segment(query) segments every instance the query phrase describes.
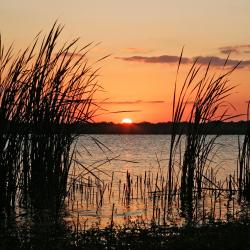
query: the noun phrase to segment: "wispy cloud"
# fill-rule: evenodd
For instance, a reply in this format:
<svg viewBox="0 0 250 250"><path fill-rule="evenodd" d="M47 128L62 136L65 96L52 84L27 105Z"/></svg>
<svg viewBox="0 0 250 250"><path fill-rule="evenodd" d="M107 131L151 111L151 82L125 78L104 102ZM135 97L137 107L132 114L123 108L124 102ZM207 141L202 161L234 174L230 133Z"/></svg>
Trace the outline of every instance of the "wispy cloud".
<svg viewBox="0 0 250 250"><path fill-rule="evenodd" d="M154 51L152 49L140 48L132 47L128 47L130 48L123 48L122 51L125 52L137 54L140 53L140 54L144 54L149 53Z"/></svg>
<svg viewBox="0 0 250 250"><path fill-rule="evenodd" d="M151 100L147 101L143 100L136 100L132 101L106 101L101 104L121 105L128 105L143 104L158 104L165 103L165 101L159 100Z"/></svg>
<svg viewBox="0 0 250 250"><path fill-rule="evenodd" d="M70 57L82 57L83 55L84 54L78 53L74 52L76 53L68 52L67 53L65 52L61 54L61 56L65 57L63 56Z"/></svg>
<svg viewBox="0 0 250 250"><path fill-rule="evenodd" d="M112 111L109 113L127 113L138 112L142 112L142 110L119 110L117 111Z"/></svg>
<svg viewBox="0 0 250 250"><path fill-rule="evenodd" d="M227 54L231 53L238 54L249 54L250 52L250 45L237 45L235 46L230 46L220 47L219 50L222 54Z"/></svg>
<svg viewBox="0 0 250 250"><path fill-rule="evenodd" d="M199 56L192 59L194 60L198 58L198 63L203 65L207 65L210 61L212 66L221 66L225 64L225 58L217 57ZM236 60L228 59L226 65L229 66L234 66L241 62L238 60ZM245 60L244 65L242 61L241 63L241 67L246 66L250 66L250 61L246 61Z"/></svg>
<svg viewBox="0 0 250 250"><path fill-rule="evenodd" d="M167 55L162 55L158 56L152 56L154 57L142 56L122 57L116 57L116 59L127 61L136 62L147 63L151 63L170 64L177 63L179 60L179 56ZM193 63L198 57L198 64L205 65L207 65L210 61L212 66L221 66L225 64L225 58L218 57L214 56L215 57L207 56L200 56L191 58L186 57L182 57L182 64L189 64ZM228 59L227 62L227 66L234 66L240 62L239 60ZM240 63L240 67L249 67L250 65L250 60L245 60L247 61L243 61Z"/></svg>
<svg viewBox="0 0 250 250"><path fill-rule="evenodd" d="M148 57L146 56L141 56L123 57L116 57L116 59L118 59L128 61L136 62L153 63L175 63L179 61L179 56L165 55L161 55L159 56ZM182 58L183 62L184 63L189 63L190 61L190 59L184 57Z"/></svg>

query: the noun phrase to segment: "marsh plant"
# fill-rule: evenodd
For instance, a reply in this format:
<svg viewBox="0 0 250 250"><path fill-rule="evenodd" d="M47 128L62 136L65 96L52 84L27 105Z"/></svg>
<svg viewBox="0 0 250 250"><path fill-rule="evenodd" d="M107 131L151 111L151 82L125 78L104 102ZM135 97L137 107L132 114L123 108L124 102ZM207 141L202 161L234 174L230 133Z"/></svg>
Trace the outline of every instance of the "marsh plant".
<svg viewBox="0 0 250 250"><path fill-rule="evenodd" d="M97 82L97 71L90 66L87 59L87 54L90 49L91 43L78 50L77 46L78 38L59 47L60 37L63 27L55 23L47 36L41 39L39 34L32 44L23 52L15 55L12 46L6 50L0 42L0 164L0 209L2 214L8 214L17 204L22 207L29 207L33 209L49 209L55 214L60 214L67 191L67 184L69 171L74 155L71 147L76 137L71 130L73 125L79 123L83 124L91 121L94 114L99 107L93 103L93 96L100 88Z"/></svg>
<svg viewBox="0 0 250 250"><path fill-rule="evenodd" d="M206 167L212 159L212 154L218 134L208 136L215 127L206 125L209 123L217 126L221 121L225 121L233 117L228 114L229 106L226 99L231 93L234 87L229 84L228 78L238 65L238 64L228 70L226 59L220 74L210 74L212 61L212 58L205 69L199 64L199 58L196 59L187 74L182 85L179 87L177 83L178 72L181 65L182 54L178 66L176 81L174 87L172 118L173 125L171 137L170 152L168 168L168 203L171 203L172 190L174 190L174 182L178 181L178 177L174 174L178 172L176 169L176 154L181 142L181 138L184 137L185 144L184 148L183 157L180 161L180 171L181 175L180 180L180 197L183 214L189 219L193 218L195 196L201 198ZM187 126L185 130L180 127L181 122L185 121ZM213 180L209 180L211 184ZM217 121L213 123L210 122Z"/></svg>
<svg viewBox="0 0 250 250"><path fill-rule="evenodd" d="M248 101L247 110L247 125L246 130L242 144L239 139L239 146L238 166L238 181L239 197L239 201L243 198L249 201L250 199L250 129L249 112L249 108L250 104Z"/></svg>

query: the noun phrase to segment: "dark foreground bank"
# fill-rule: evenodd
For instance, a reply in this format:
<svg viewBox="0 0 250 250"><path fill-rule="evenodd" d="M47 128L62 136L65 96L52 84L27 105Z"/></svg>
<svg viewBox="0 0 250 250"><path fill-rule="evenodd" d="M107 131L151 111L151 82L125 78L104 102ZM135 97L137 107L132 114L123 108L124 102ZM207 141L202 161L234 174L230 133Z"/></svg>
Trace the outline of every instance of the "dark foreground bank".
<svg viewBox="0 0 250 250"><path fill-rule="evenodd" d="M0 245L0 249L63 249L67 250L87 249L172 249L204 249L224 249L228 250L233 249L250 249L250 225L249 221L240 222L220 223L202 226L200 227L188 226L181 228L170 228L156 227L146 228L141 225L131 225L120 228L113 229L107 228L103 230L99 229L93 229L80 232L74 231L61 226L52 226L38 225L31 231L25 228L17 230L12 228L1 230Z"/></svg>

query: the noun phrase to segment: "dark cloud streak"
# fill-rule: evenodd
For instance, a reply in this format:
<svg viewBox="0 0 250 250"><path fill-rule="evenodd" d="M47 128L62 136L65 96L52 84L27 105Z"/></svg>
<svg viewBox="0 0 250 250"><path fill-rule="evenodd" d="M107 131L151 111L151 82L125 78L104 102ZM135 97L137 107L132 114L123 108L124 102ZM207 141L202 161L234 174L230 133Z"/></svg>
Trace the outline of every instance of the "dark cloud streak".
<svg viewBox="0 0 250 250"><path fill-rule="evenodd" d="M121 110L117 111L112 111L108 113L112 113L115 114L118 113L129 113L138 112L142 112L142 110Z"/></svg>
<svg viewBox="0 0 250 250"><path fill-rule="evenodd" d="M226 54L227 55L231 53L239 54L241 53L246 54L250 53L250 45L238 45L236 46L230 46L220 47L219 50L222 54Z"/></svg>
<svg viewBox="0 0 250 250"><path fill-rule="evenodd" d="M128 61L142 62L147 63L175 63L179 61L179 56L163 55L159 56L149 57L144 56L140 56L124 57L116 57L116 59L118 59ZM183 62L184 63L189 63L189 59L184 57L182 58Z"/></svg>
<svg viewBox="0 0 250 250"><path fill-rule="evenodd" d="M120 59L121 60L134 62L149 63L154 63L167 64L178 63L180 57L176 56L166 55L161 55L159 56L150 57L142 56L122 57L116 57L116 59ZM211 62L212 67L213 66L223 66L225 63L226 59L224 58L213 56L215 57L205 56L200 56L191 58L186 57L182 57L182 64L190 64L192 63L198 58L197 64L206 65ZM250 65L250 60L242 61L241 64L239 60L228 59L226 65L229 66L234 66L240 63L240 67L249 67Z"/></svg>

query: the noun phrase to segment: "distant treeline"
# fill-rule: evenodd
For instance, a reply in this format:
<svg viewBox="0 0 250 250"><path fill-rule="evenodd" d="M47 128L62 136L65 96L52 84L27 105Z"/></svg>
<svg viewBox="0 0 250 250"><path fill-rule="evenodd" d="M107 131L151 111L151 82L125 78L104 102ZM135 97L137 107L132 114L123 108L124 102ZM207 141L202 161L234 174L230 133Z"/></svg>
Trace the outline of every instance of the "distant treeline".
<svg viewBox="0 0 250 250"><path fill-rule="evenodd" d="M50 124L43 123L34 125L30 124L18 123L10 123L6 122L4 126L2 125L5 129L14 133L20 133L49 134L53 133L88 134L172 134L173 125L171 122L161 123L152 123L146 122L130 124L116 124L111 122L89 123L77 123L69 125L63 124L58 125L54 124L52 128ZM204 131L208 134L242 134L246 133L247 128L250 124L246 121L234 122L224 122L216 121L200 125L200 131ZM175 129L177 133L185 133L191 129L189 124L184 122L178 124Z"/></svg>
<svg viewBox="0 0 250 250"><path fill-rule="evenodd" d="M74 133L81 134L171 134L172 132L173 125L171 122L163 123L157 123L155 124L146 122L131 124L116 124L109 122L103 122L99 123L83 124L78 124L72 125L71 129ZM205 131L209 134L244 134L246 131L248 123L247 121L233 122L215 122L217 121L203 124L201 131ZM178 124L177 129L177 133L186 133L190 128L188 124L184 122Z"/></svg>

